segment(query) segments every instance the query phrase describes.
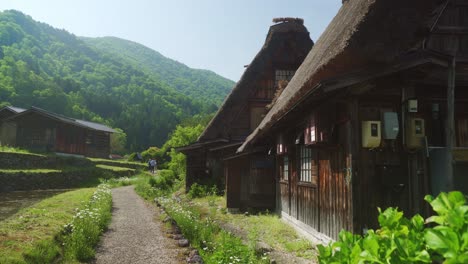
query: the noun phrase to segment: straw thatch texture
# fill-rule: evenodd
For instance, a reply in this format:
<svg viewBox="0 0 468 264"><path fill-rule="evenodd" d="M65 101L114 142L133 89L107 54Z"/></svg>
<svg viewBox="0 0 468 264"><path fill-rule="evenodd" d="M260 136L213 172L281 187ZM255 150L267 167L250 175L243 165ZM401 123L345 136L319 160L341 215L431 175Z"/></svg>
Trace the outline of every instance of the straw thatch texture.
<svg viewBox="0 0 468 264"><path fill-rule="evenodd" d="M294 106L304 96L308 94L321 83L328 79L347 74L365 68L382 66L396 61L402 56L421 47L423 39L427 34L432 23L437 15L437 7L446 1L434 0L352 0L345 2L337 14L311 50L307 57L279 98L254 132L247 138L245 143L237 150L241 152L263 135Z"/></svg>

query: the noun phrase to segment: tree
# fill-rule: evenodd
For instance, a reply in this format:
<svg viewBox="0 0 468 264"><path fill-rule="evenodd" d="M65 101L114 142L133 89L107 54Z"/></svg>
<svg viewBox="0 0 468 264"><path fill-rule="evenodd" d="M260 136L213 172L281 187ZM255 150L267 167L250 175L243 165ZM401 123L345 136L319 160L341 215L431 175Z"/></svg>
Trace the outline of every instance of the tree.
<svg viewBox="0 0 468 264"><path fill-rule="evenodd" d="M126 150L125 146L126 146L127 139L127 135L126 134L123 130L118 128L113 129L117 131L115 133L111 134L110 141L110 143L111 153L115 154L119 154L121 155L125 154Z"/></svg>

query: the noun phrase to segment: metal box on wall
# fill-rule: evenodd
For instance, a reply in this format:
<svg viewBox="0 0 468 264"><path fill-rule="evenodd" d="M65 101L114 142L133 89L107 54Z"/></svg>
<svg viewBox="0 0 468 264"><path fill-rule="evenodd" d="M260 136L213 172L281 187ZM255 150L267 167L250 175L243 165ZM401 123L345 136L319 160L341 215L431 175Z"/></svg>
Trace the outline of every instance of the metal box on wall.
<svg viewBox="0 0 468 264"><path fill-rule="evenodd" d="M425 135L425 124L424 119L420 118L409 118L408 121L408 125L406 131L406 144L407 148L411 149L415 149L423 147L423 142Z"/></svg>
<svg viewBox="0 0 468 264"><path fill-rule="evenodd" d="M398 115L396 112L384 112L383 115L383 130L382 128L383 139L391 139L393 140L397 138L399 132L399 128Z"/></svg>
<svg viewBox="0 0 468 264"><path fill-rule="evenodd" d="M367 148L376 148L380 146L381 140L381 122L379 121L362 121L362 147Z"/></svg>

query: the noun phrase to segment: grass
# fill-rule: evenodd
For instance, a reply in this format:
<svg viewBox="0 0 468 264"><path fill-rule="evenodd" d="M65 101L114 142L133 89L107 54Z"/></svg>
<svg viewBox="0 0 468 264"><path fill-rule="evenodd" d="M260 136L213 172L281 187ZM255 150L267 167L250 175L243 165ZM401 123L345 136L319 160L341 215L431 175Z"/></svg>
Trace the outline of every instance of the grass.
<svg viewBox="0 0 468 264"><path fill-rule="evenodd" d="M316 251L310 241L299 237L294 229L283 222L277 215L268 213L254 215L244 214L230 214L225 208L225 197L215 196L208 196L206 197L194 199L192 204L200 213L204 217L208 217L216 221L223 223L228 223L239 228L243 234L256 234L256 239L265 243L276 250L294 253L296 256L309 259L316 259Z"/></svg>
<svg viewBox="0 0 468 264"><path fill-rule="evenodd" d="M98 168L114 171L118 172L119 171L124 171L135 172L135 169L126 168L122 167L111 166L109 165L97 164L96 167Z"/></svg>
<svg viewBox="0 0 468 264"><path fill-rule="evenodd" d="M112 196L110 186L106 184L101 184L93 194L91 198L85 206L85 207L77 212L72 221L65 225L62 232L63 236L61 239L64 250L63 258L67 263L78 262L76 261L83 262L91 260L95 255L95 249L101 235L107 227L111 220Z"/></svg>
<svg viewBox="0 0 468 264"><path fill-rule="evenodd" d="M196 208L192 207L187 203L183 203L171 198L165 198L161 197L157 199L170 217L174 219L185 237L188 238L192 246L198 248L205 263L269 263L269 260L264 255L260 256L256 253L255 248L248 244L244 244L242 240L234 235L224 230L211 218L202 218Z"/></svg>
<svg viewBox="0 0 468 264"><path fill-rule="evenodd" d="M132 185L136 183L139 179L138 177L121 177L119 178L112 178L105 180L101 181L106 184L107 184L113 188L117 187L126 186Z"/></svg>
<svg viewBox="0 0 468 264"><path fill-rule="evenodd" d="M83 208L88 200L92 197L95 188L87 188L63 193L44 200L36 204L32 207L22 209L18 213L4 221L0 222L0 263L28 263L40 256L44 256L43 263L48 263L51 256L56 257L59 253L58 248L55 243L55 238L61 231L64 225L70 222L75 214L77 208Z"/></svg>
<svg viewBox="0 0 468 264"><path fill-rule="evenodd" d="M21 173L46 173L57 172L61 172L61 170L49 169L0 169L0 173L14 174Z"/></svg>
<svg viewBox="0 0 468 264"><path fill-rule="evenodd" d="M182 183L168 189L179 194L177 199L169 198L175 194L161 188L160 180L142 173L135 181L135 189L139 195L148 200L153 200L156 196L165 209L167 214L175 220L184 234L190 241L193 246L197 247L206 263L258 263L267 262L266 256L255 252L259 241L267 244L277 252L289 252L295 255L309 260L313 262L316 258L317 253L313 245L310 241L300 237L292 227L286 224L275 214L266 213L253 215L247 214L232 214L227 211L225 197L211 195L206 197L190 199L187 195L180 195ZM223 227L232 230L231 226L236 228L235 236L224 230Z"/></svg>
<svg viewBox="0 0 468 264"><path fill-rule="evenodd" d="M44 156L44 155L32 153L30 151L23 149L15 147L5 146L0 145L0 152L13 153L17 153L33 155L40 156Z"/></svg>
<svg viewBox="0 0 468 264"><path fill-rule="evenodd" d="M139 162L135 162L123 160L113 160L98 158L87 158L90 160L96 163L103 162L108 163L125 164L129 164L140 165L146 167L146 164L144 163Z"/></svg>

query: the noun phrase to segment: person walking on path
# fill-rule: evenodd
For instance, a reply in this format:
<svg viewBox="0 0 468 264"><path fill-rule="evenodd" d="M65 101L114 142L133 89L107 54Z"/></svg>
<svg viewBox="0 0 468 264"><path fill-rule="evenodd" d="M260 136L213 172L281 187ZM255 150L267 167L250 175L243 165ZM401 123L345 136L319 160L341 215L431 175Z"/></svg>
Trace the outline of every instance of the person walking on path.
<svg viewBox="0 0 468 264"><path fill-rule="evenodd" d="M154 174L156 169L157 163L155 159L153 157L150 161L150 163L151 173Z"/></svg>
<svg viewBox="0 0 468 264"><path fill-rule="evenodd" d="M133 186L127 186L112 189L113 199L113 208L112 221L107 232L102 237L93 263L98 264L114 264L118 263L139 264L157 264L161 263L174 264L182 262L181 256L183 256L182 249L177 246L174 241L166 237L162 230L162 224L154 220L159 218L157 208L147 203L135 193Z"/></svg>

